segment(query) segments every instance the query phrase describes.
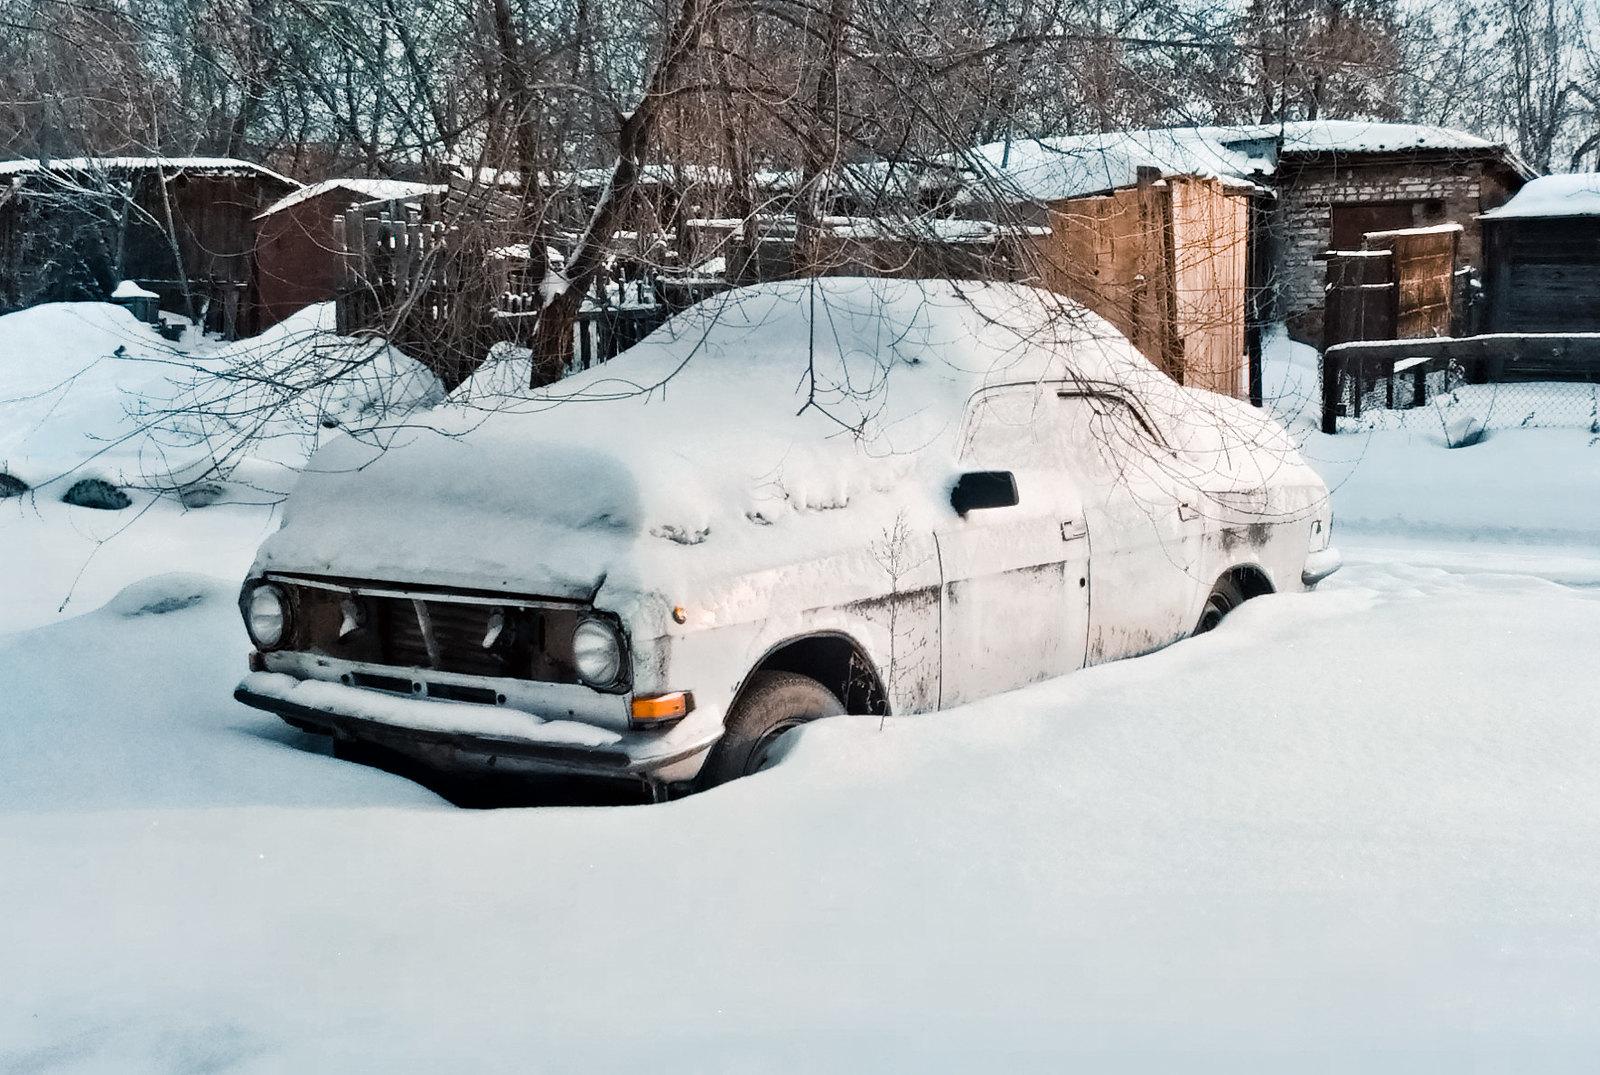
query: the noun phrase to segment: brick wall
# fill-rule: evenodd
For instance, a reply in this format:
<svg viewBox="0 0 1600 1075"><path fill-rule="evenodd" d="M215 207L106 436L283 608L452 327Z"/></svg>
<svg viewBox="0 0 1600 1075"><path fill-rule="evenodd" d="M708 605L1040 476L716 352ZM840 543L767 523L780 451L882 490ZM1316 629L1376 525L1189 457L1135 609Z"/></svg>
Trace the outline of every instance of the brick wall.
<svg viewBox="0 0 1600 1075"><path fill-rule="evenodd" d="M1278 174L1278 199L1270 215L1275 314L1288 322L1292 336L1315 345L1321 345L1325 264L1317 256L1331 248L1333 206L1413 202L1411 227L1458 222L1464 229L1460 250L1461 265L1482 268L1482 242L1476 214L1504 203L1522 182L1499 160L1467 160L1443 155L1437 158L1309 160L1285 161Z"/></svg>

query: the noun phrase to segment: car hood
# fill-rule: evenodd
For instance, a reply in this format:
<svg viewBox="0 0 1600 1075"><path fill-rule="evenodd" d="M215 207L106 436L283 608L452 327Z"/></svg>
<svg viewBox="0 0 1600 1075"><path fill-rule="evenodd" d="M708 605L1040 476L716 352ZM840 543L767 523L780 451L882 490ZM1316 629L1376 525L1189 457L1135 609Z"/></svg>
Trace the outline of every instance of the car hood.
<svg viewBox="0 0 1600 1075"><path fill-rule="evenodd" d="M648 406L617 404L588 414L550 412L542 436L531 436L523 415L434 412L426 425L392 432L382 444L347 436L319 451L286 504L282 527L261 546L256 570L459 587L591 601L603 586L681 592L712 574L728 576L821 557L865 543L902 514L931 532L937 515L948 513L949 466L940 453L873 455L855 446L816 452L804 438L738 435L738 427L655 441L640 436Z"/></svg>

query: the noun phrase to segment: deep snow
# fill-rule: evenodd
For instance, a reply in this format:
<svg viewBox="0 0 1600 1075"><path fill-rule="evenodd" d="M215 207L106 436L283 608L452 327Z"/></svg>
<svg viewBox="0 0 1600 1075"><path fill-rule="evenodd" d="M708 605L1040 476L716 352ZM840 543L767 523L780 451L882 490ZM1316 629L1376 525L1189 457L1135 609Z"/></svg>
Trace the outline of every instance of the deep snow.
<svg viewBox="0 0 1600 1075"><path fill-rule="evenodd" d="M1525 578L1398 567L1356 569L1317 594L1262 598L1213 635L941 715L888 721L844 719L810 728L774 771L665 807L456 812L403 781L306 751L313 742L230 704L225 690L243 652L227 588L179 578L98 613L0 642L0 680L29 702L1 731L0 918L0 1068L89 1071L280 1070L948 1069L1239 1070L1586 1069L1600 1043L1600 879L1591 866L1600 847L1600 736L1592 719L1600 596ZM199 604L129 616L167 595Z"/></svg>
<svg viewBox="0 0 1600 1075"><path fill-rule="evenodd" d="M0 469L34 487L22 497L0 498L0 547L7 570L0 593L0 634L91 610L140 577L172 570L198 571L226 579L241 579L257 546L282 522L277 505L319 442L339 428L372 439L403 423L415 409L443 397L435 376L394 348L335 336L331 303L308 308L256 337L225 344L190 331L171 344L122 308L105 303L58 303L0 316ZM123 511L99 511L62 504L59 497L83 477L101 477L126 488L134 503ZM188 510L170 493L182 486L206 486L211 506Z"/></svg>
<svg viewBox="0 0 1600 1075"><path fill-rule="evenodd" d="M336 336L331 303L309 307L257 336L225 344L188 329L182 342L170 343L124 309L107 303L51 303L0 316L0 468L52 496L83 476L102 477L118 485L169 490L199 481L225 481L235 497L260 501L279 498L320 442L336 429L374 440L417 408L442 399L442 386L427 369L388 345Z"/></svg>
<svg viewBox="0 0 1600 1075"><path fill-rule="evenodd" d="M1513 430L1455 451L1401 430L1323 438L1300 416L1294 430L1334 488L1337 542L1355 562L1314 593L1254 600L1211 635L956 710L885 722L846 718L806 728L776 769L686 801L642 808L458 811L407 780L330 758L325 743L230 701L247 648L232 597L272 509L232 503L190 512L163 500L91 561L69 615L136 583L97 612L47 623L88 534L138 512L96 513L43 498L0 503L0 863L0 1071L762 1070L1020 1068L1034 1070L1588 1070L1600 1043L1600 795L1594 640L1600 633L1600 449L1575 430ZM1293 419L1305 357L1278 341L1272 365L1276 408Z"/></svg>

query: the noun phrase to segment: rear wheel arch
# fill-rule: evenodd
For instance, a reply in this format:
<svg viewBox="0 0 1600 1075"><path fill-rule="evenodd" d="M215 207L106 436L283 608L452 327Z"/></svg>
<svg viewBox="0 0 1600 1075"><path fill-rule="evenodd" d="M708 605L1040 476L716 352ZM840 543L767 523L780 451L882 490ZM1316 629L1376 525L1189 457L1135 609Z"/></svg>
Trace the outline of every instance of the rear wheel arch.
<svg viewBox="0 0 1600 1075"><path fill-rule="evenodd" d="M1246 600L1275 592L1271 580L1258 564L1239 564L1221 574L1211 588L1205 600L1193 634L1201 634L1213 629L1231 612Z"/></svg>
<svg viewBox="0 0 1600 1075"><path fill-rule="evenodd" d="M1265 570L1259 565L1252 563L1242 563L1234 566L1220 576L1219 581L1231 581L1238 589L1245 600L1274 593L1275 588Z"/></svg>

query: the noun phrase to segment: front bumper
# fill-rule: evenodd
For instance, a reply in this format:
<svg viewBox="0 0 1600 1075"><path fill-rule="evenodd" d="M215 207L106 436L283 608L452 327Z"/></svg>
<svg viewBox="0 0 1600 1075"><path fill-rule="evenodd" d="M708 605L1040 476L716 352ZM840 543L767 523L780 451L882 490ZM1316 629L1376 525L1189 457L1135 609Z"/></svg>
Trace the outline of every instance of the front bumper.
<svg viewBox="0 0 1600 1075"><path fill-rule="evenodd" d="M561 720L542 721L530 716L526 733L471 727L478 712L500 725L523 715L488 706L440 702L385 695L365 689L315 681L300 681L275 673L251 673L234 691L236 701L277 715L298 726L342 737L376 744L415 758L438 771L459 774L520 772L577 775L641 780L647 783L674 782L691 778L712 742L680 742L658 733L614 734ZM590 733L588 742L571 741L573 732Z"/></svg>
<svg viewBox="0 0 1600 1075"><path fill-rule="evenodd" d="M1342 565L1342 556L1337 548L1331 546L1322 550L1308 554L1301 575L1302 584L1308 588L1313 587L1338 570Z"/></svg>

